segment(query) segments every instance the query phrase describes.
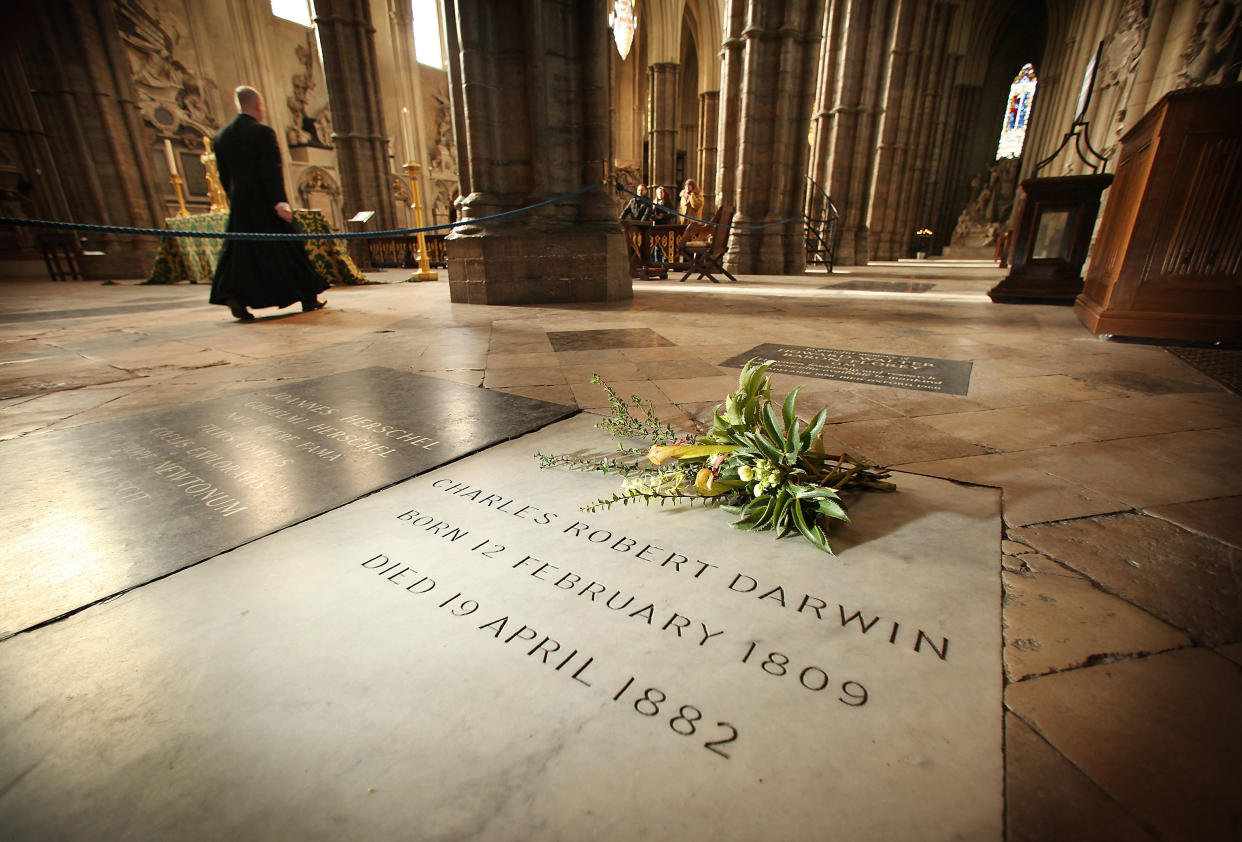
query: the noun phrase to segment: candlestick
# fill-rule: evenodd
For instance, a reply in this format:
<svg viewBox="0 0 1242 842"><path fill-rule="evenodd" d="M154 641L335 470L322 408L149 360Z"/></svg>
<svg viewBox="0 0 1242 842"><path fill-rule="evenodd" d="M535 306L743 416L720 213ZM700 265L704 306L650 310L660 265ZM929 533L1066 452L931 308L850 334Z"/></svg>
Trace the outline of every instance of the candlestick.
<svg viewBox="0 0 1242 842"><path fill-rule="evenodd" d="M174 186L179 207L178 217L185 217L190 215L185 204L183 192L183 178L179 173L175 173L171 176L171 180Z"/></svg>
<svg viewBox="0 0 1242 842"><path fill-rule="evenodd" d="M404 107L402 109L401 122L405 155L405 161L410 162L415 159L414 152L413 136L408 108Z"/></svg>
<svg viewBox="0 0 1242 842"><path fill-rule="evenodd" d="M411 207L414 211L415 227L420 229L424 226L420 199L420 190L419 177L422 168L420 164L413 162L406 162L405 168L410 179L412 200ZM413 273L409 280L418 281L438 280L438 275L430 266L424 233L420 230L417 234L417 239L419 258L419 270Z"/></svg>
<svg viewBox="0 0 1242 842"><path fill-rule="evenodd" d="M171 140L166 138L164 141L164 148L170 176L175 176L179 174L175 156L172 145Z"/></svg>

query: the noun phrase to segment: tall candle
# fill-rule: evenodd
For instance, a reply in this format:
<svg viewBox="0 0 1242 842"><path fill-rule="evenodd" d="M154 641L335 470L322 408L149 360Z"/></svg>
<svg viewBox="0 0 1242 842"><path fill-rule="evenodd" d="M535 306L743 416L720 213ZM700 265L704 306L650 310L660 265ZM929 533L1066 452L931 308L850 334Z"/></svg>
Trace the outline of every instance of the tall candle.
<svg viewBox="0 0 1242 842"><path fill-rule="evenodd" d="M171 140L165 138L164 143L165 153L170 175L178 175L178 170Z"/></svg>
<svg viewBox="0 0 1242 842"><path fill-rule="evenodd" d="M408 108L404 107L402 109L401 121L404 146L405 146L406 162L411 162L415 160L414 152L413 135L410 123L410 117Z"/></svg>

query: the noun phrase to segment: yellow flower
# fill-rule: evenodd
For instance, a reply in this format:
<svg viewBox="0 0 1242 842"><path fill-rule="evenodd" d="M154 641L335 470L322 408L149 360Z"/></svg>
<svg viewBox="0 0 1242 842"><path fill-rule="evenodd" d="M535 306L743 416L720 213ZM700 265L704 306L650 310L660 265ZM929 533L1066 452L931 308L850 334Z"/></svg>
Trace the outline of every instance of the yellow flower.
<svg viewBox="0 0 1242 842"><path fill-rule="evenodd" d="M732 452L737 446L715 445L653 445L646 456L654 465L662 465L667 459L692 459Z"/></svg>
<svg viewBox="0 0 1242 842"><path fill-rule="evenodd" d="M716 476L710 468L704 467L697 473L695 484L696 488L702 496L716 496L720 494L726 493L729 489L725 487L715 487L715 482Z"/></svg>

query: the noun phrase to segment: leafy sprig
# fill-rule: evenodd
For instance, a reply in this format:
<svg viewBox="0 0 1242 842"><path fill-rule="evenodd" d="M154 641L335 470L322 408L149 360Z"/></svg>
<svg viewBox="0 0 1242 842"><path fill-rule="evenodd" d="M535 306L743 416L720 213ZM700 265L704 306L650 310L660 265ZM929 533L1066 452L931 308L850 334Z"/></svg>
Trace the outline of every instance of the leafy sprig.
<svg viewBox="0 0 1242 842"><path fill-rule="evenodd" d="M771 401L771 382L767 372L774 362L750 360L742 369L737 390L714 410L711 430L693 440L680 436L666 423L659 420L650 404L637 396L624 400L596 375L592 380L605 388L612 413L596 425L620 439L646 439L654 444L646 451L619 443L620 458L537 454L542 467L565 467L623 476L622 490L584 506L589 511L637 501L720 503L725 510L740 517L730 525L743 531L775 531L778 539L798 534L823 551L831 553L828 534L832 520L849 521L839 493L850 488L894 491L888 471L846 454L825 454L822 435L829 411L822 409L807 423L796 415L798 387L789 393L777 414Z"/></svg>

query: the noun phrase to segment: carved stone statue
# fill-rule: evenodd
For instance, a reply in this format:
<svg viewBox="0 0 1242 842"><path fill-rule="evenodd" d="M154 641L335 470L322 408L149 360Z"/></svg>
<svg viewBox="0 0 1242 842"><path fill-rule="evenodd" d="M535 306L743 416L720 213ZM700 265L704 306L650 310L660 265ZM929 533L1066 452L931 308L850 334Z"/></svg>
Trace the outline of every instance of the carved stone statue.
<svg viewBox="0 0 1242 842"><path fill-rule="evenodd" d="M1182 54L1184 65L1178 76L1184 87L1235 81L1238 76L1238 66L1242 58L1242 0L1201 0L1198 26Z"/></svg>
<svg viewBox="0 0 1242 842"><path fill-rule="evenodd" d="M981 247L994 245L999 237L1013 212L1019 159L1013 158L995 161L987 170L976 174L971 181L971 196L960 215L952 237L952 245L957 246Z"/></svg>
<svg viewBox="0 0 1242 842"><path fill-rule="evenodd" d="M305 72L293 75L291 81L293 92L286 100L291 119L286 131L287 142L290 147L309 146L331 149L331 124L326 107L313 117L309 112L310 92L315 88L314 75L314 47L312 34L308 31L305 44L295 46L295 53Z"/></svg>
<svg viewBox="0 0 1242 842"><path fill-rule="evenodd" d="M138 106L145 120L159 136L179 135L187 146L197 142L198 136L214 134L219 125L211 105L215 82L180 63L175 54L182 37L178 29L179 17L156 0L116 0L118 32L125 47L138 98Z"/></svg>

